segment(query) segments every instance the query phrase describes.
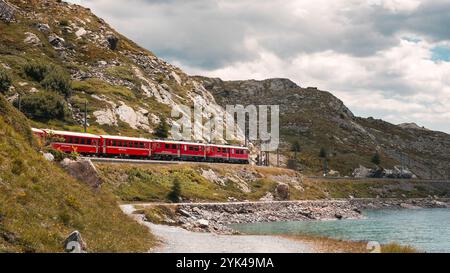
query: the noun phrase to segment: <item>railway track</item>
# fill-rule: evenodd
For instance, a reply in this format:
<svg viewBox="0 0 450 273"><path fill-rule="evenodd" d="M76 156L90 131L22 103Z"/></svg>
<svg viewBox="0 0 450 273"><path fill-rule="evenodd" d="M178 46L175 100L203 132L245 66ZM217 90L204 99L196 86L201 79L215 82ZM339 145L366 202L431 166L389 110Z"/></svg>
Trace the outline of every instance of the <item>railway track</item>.
<svg viewBox="0 0 450 273"><path fill-rule="evenodd" d="M339 182L342 181L356 181L354 182L361 181L361 182L368 181L391 181L395 182L396 181L412 182L425 183L423 182L430 183L450 183L450 180L446 180L426 179L412 179L390 178L365 178L343 177L333 177L311 176L307 176L307 178L311 179L326 180Z"/></svg>
<svg viewBox="0 0 450 273"><path fill-rule="evenodd" d="M93 162L108 163L113 163L134 164L181 164L185 162L177 161L171 161L151 160L130 159L110 158L89 157L80 157L83 159L89 160Z"/></svg>

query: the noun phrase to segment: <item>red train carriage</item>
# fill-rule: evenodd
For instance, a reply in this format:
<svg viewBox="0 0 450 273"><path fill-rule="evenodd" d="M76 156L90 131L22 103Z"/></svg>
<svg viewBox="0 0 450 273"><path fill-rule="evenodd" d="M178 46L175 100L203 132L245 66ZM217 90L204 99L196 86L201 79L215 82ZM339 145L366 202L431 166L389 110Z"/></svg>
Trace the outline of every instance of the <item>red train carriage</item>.
<svg viewBox="0 0 450 273"><path fill-rule="evenodd" d="M230 153L230 155L229 162L236 163L241 163L248 164L249 162L249 152L248 148L244 147L232 147Z"/></svg>
<svg viewBox="0 0 450 273"><path fill-rule="evenodd" d="M52 149L59 150L68 153L75 152L84 155L91 155L99 153L98 145L100 141L100 137L96 135L84 133L76 133L63 131L49 130L43 130L45 133L45 138L50 139Z"/></svg>
<svg viewBox="0 0 450 273"><path fill-rule="evenodd" d="M202 161L206 161L206 145L198 143L192 143L176 141L152 140L152 158L156 159L169 160L183 160Z"/></svg>
<svg viewBox="0 0 450 273"><path fill-rule="evenodd" d="M248 163L248 149L243 147L236 146L222 145L208 145L206 154L208 161L215 162L222 162L243 163Z"/></svg>
<svg viewBox="0 0 450 273"><path fill-rule="evenodd" d="M117 136L102 135L100 136L101 140L99 145L100 149L100 153L105 156L114 156L136 158L149 158L151 155L151 140L146 139L142 138L137 138Z"/></svg>

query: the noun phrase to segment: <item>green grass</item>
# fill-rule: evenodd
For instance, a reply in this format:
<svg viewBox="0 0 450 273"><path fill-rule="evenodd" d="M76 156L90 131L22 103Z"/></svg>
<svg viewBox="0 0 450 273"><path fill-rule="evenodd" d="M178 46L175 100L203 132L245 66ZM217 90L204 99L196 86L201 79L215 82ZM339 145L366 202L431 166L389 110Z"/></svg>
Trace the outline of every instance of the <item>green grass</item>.
<svg viewBox="0 0 450 273"><path fill-rule="evenodd" d="M175 218L176 214L176 208L174 207L170 207L162 205L155 205L157 206L146 207L142 209L135 211L136 214L141 214L145 215L146 219L151 222L157 224L165 224L172 225L174 224L173 219Z"/></svg>
<svg viewBox="0 0 450 273"><path fill-rule="evenodd" d="M382 245L381 248L381 252L384 253L418 253L419 251L415 248L411 246L405 246L395 243L389 243L391 244Z"/></svg>
<svg viewBox="0 0 450 273"><path fill-rule="evenodd" d="M167 196L171 189L174 181L177 177L181 183L181 196L184 201L202 202L207 201L226 201L230 196L240 200L258 200L269 192L276 196L277 175L295 176L299 174L289 170L274 168L264 168L234 165L200 164L178 165L151 165L113 164L103 163L96 165L109 188L124 202L170 202ZM329 180L304 178L302 183L290 186L289 200L311 200L332 198L336 199L353 197L358 198L374 198L378 197L389 198L423 198L430 196L449 197L450 185L446 184L429 184L421 182L386 180L364 180L360 181L350 180L329 181ZM202 169L211 169L218 175L228 178L241 171L256 175L256 180L246 182L251 192L243 192L239 186L230 179L226 180L224 185L220 185L208 180L202 176Z"/></svg>
<svg viewBox="0 0 450 273"><path fill-rule="evenodd" d="M87 244L89 252L145 252L154 245L154 239L147 229L122 213L119 208L116 197L106 189L95 190L84 184L70 177L59 167L53 163L45 161L42 156L31 147L30 130L25 117L13 109L0 94L0 226L0 252L63 252L62 242L71 231L79 230Z"/></svg>

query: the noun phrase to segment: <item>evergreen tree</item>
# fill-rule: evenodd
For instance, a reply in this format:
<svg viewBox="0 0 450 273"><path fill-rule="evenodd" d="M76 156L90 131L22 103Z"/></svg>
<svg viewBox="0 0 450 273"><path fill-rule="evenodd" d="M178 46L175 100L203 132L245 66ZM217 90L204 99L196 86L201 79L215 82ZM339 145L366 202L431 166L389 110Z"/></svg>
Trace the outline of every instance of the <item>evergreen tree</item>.
<svg viewBox="0 0 450 273"><path fill-rule="evenodd" d="M320 150L319 155L320 159L321 157L323 161L323 171L324 175L326 175L328 171L328 158L327 151L323 146Z"/></svg>
<svg viewBox="0 0 450 273"><path fill-rule="evenodd" d="M377 166L379 166L381 164L381 160L380 156L378 152L376 152L373 156L371 160L371 162Z"/></svg>
<svg viewBox="0 0 450 273"><path fill-rule="evenodd" d="M12 82L11 83L11 79L7 73L4 69L0 69L0 93L6 94L4 93L8 92Z"/></svg>
<svg viewBox="0 0 450 273"><path fill-rule="evenodd" d="M180 202L181 192L181 184L178 178L175 178L173 184L171 191L168 195L168 199L174 203L176 203Z"/></svg>
<svg viewBox="0 0 450 273"><path fill-rule="evenodd" d="M167 138L169 135L169 126L166 121L165 118L161 118L161 121L155 131L154 135L160 138Z"/></svg>

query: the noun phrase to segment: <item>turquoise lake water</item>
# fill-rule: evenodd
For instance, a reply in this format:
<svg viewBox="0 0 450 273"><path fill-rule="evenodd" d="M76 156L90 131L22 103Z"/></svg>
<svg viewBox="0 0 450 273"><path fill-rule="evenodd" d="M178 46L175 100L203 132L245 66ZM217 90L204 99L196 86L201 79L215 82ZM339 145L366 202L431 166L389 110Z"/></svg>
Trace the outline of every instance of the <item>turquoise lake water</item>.
<svg viewBox="0 0 450 273"><path fill-rule="evenodd" d="M358 241L376 241L382 244L394 242L404 245L411 245L422 251L429 252L443 252L450 253L450 209L423 209L411 210L407 209L395 210L390 209L388 210L374 210L362 211L366 219L359 220L319 221L284 222L266 223L240 224L230 226L244 233L255 234L294 234L323 236L338 239Z"/></svg>

